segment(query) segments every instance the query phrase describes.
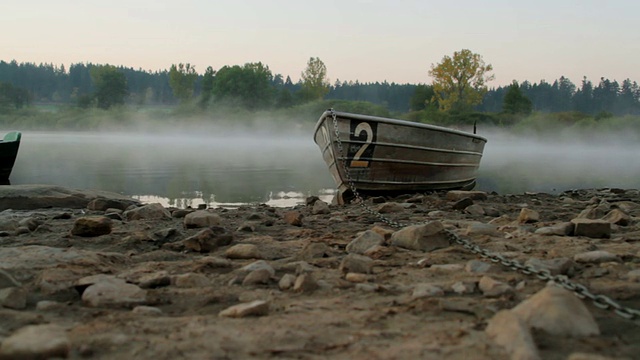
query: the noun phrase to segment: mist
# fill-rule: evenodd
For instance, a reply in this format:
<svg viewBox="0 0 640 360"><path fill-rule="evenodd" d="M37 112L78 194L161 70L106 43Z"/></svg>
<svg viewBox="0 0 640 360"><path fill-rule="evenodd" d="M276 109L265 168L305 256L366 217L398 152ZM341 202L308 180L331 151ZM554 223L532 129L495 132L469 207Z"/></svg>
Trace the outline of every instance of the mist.
<svg viewBox="0 0 640 360"><path fill-rule="evenodd" d="M293 112L225 112L178 117L170 114L159 116L155 113L129 115L123 122L116 119L94 119L101 131L24 131L20 151L10 179L12 184L49 184L80 188L106 190L183 207L187 205L243 203L272 203L278 200L293 199L299 203L308 195L326 196L336 187L313 139L313 130L320 112L310 109L307 113ZM478 173L477 190L495 191L501 194L532 192L559 193L569 189L612 187L621 188L640 188L640 140L637 131L621 130L607 132L567 128L540 132L529 129L491 130L479 126L478 134L488 139ZM289 200L282 206L296 205Z"/></svg>
<svg viewBox="0 0 640 360"><path fill-rule="evenodd" d="M605 133L601 132L575 131L564 130L555 132L526 134L511 134L499 131L483 134L488 140L480 166L477 190L494 191L502 194L509 193L538 192L557 193L567 190L585 188L640 188L640 142L635 132L616 131Z"/></svg>

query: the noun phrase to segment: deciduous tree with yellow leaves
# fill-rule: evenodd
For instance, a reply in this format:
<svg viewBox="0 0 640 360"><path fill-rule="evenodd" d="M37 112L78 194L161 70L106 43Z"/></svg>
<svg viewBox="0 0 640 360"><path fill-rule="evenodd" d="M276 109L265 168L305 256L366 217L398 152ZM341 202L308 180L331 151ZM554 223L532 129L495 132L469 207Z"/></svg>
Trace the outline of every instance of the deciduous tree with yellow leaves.
<svg viewBox="0 0 640 360"><path fill-rule="evenodd" d="M481 56L467 49L463 49L458 52L454 52L453 57L445 56L439 64L435 65L432 64L429 74L433 79L433 85L434 95L442 111L458 110L462 111L469 110L475 105L480 104L484 96L488 89L486 83L494 79L494 74L489 74L494 68L489 64L485 64Z"/></svg>

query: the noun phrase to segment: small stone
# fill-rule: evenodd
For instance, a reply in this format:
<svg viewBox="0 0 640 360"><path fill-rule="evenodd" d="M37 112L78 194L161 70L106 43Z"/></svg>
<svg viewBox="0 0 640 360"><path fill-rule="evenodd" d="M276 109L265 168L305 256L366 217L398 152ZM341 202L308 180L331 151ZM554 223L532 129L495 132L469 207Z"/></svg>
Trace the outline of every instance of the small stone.
<svg viewBox="0 0 640 360"><path fill-rule="evenodd" d="M501 266L496 264L484 262L479 260L471 260L465 265L464 269L469 273L473 274L477 274L494 273L502 271Z"/></svg>
<svg viewBox="0 0 640 360"><path fill-rule="evenodd" d="M451 286L451 289L457 294L470 294L474 293L477 287L477 282L469 281L458 281Z"/></svg>
<svg viewBox="0 0 640 360"><path fill-rule="evenodd" d="M132 312L133 314L144 315L162 315L163 313L161 309L156 307L148 306L140 305L142 306L137 306L133 308Z"/></svg>
<svg viewBox="0 0 640 360"><path fill-rule="evenodd" d="M146 296L147 292L135 285L127 283L119 279L105 279L95 283L86 288L82 295L82 300L84 304L90 307L129 307L146 303Z"/></svg>
<svg viewBox="0 0 640 360"><path fill-rule="evenodd" d="M571 259L567 258L541 259L532 258L525 262L525 265L534 267L536 270L540 270L545 269L550 271L551 275L566 275L570 272L574 265L574 263Z"/></svg>
<svg viewBox="0 0 640 360"><path fill-rule="evenodd" d="M393 233L391 239L391 243L395 246L413 250L418 250L427 252L442 248L447 248L450 244L448 236L441 222L437 221L433 221L426 224L408 226Z"/></svg>
<svg viewBox="0 0 640 360"><path fill-rule="evenodd" d="M356 254L349 254L343 258L340 264L339 269L342 274L346 274L351 272L356 273L360 273L367 274L371 273L373 264L373 260L365 256Z"/></svg>
<svg viewBox="0 0 640 360"><path fill-rule="evenodd" d="M361 283L368 282L371 278L370 276L365 274L359 273L354 273L350 272L345 275L345 280L350 282L357 283Z"/></svg>
<svg viewBox="0 0 640 360"><path fill-rule="evenodd" d="M196 234L182 241L182 246L188 250L204 253L214 251L219 247L229 245L233 239L233 235L229 233L223 227L210 227L200 231Z"/></svg>
<svg viewBox="0 0 640 360"><path fill-rule="evenodd" d="M630 224L631 222L631 217L626 213L619 209L613 209L601 219L610 223L622 226L626 226Z"/></svg>
<svg viewBox="0 0 640 360"><path fill-rule="evenodd" d="M206 276L202 274L192 273L188 273L184 274L175 275L171 276L171 283L175 286L181 288L199 288L204 287L211 286L211 280Z"/></svg>
<svg viewBox="0 0 640 360"><path fill-rule="evenodd" d="M311 273L303 273L305 274L298 275L295 282L293 287L293 291L297 292L308 293L312 292L318 289L319 285Z"/></svg>
<svg viewBox="0 0 640 360"><path fill-rule="evenodd" d="M416 284L413 290L411 295L413 299L432 297L444 296L445 294L444 290L441 288L432 284L424 283L419 283L421 284Z"/></svg>
<svg viewBox="0 0 640 360"><path fill-rule="evenodd" d="M636 269L636 270L629 271L626 275L626 277L629 281L636 282L640 282L640 269Z"/></svg>
<svg viewBox="0 0 640 360"><path fill-rule="evenodd" d="M369 248L362 254L372 259L379 259L393 255L395 252L395 248L380 245L376 245L374 246Z"/></svg>
<svg viewBox="0 0 640 360"><path fill-rule="evenodd" d="M278 283L278 286L280 290L287 290L292 288L296 280L296 276L292 274L284 274Z"/></svg>
<svg viewBox="0 0 640 360"><path fill-rule="evenodd" d="M512 287L505 283L496 280L488 276L484 276L479 280L478 286L481 291L485 297L498 297L504 295L511 294L515 291Z"/></svg>
<svg viewBox="0 0 640 360"><path fill-rule="evenodd" d="M436 265L431 265L428 270L431 272L436 273L444 274L451 273L459 273L465 270L465 266L461 264L434 264Z"/></svg>
<svg viewBox="0 0 640 360"><path fill-rule="evenodd" d="M290 225L301 227L303 223L303 214L298 211L292 210L294 211L289 211L284 213L283 218L284 222Z"/></svg>
<svg viewBox="0 0 640 360"><path fill-rule="evenodd" d="M329 204L321 200L318 200L313 204L312 209L312 214L316 215L321 214L329 214L330 212Z"/></svg>
<svg viewBox="0 0 640 360"><path fill-rule="evenodd" d="M574 257L574 261L580 263L592 263L615 262L620 262L619 257L609 252L602 250L595 250L597 251L592 251L576 254Z"/></svg>
<svg viewBox="0 0 640 360"><path fill-rule="evenodd" d="M448 191L446 195L446 199L450 201L456 201L465 198L469 198L473 200L487 200L488 197L486 192L478 191L469 191L455 190L451 190L453 191Z"/></svg>
<svg viewBox="0 0 640 360"><path fill-rule="evenodd" d="M36 303L36 310L39 311L47 311L61 308L66 305L59 302L50 300L41 300Z"/></svg>
<svg viewBox="0 0 640 360"><path fill-rule="evenodd" d="M30 325L22 328L3 340L0 349L0 359L38 359L61 358L67 358L71 348L71 343L64 329L57 325Z"/></svg>
<svg viewBox="0 0 640 360"><path fill-rule="evenodd" d="M238 244L228 248L225 252L225 257L232 259L259 259L262 257L260 253L259 249L256 245L252 244Z"/></svg>
<svg viewBox="0 0 640 360"><path fill-rule="evenodd" d="M573 235L575 226L572 222L564 222L557 224L551 226L543 227L536 229L534 233L539 235L552 236L569 236Z"/></svg>
<svg viewBox="0 0 640 360"><path fill-rule="evenodd" d="M501 235L500 231L499 231L497 226L493 224L473 223L468 226L464 234L468 236L471 235L486 235L496 237L500 237Z"/></svg>
<svg viewBox="0 0 640 360"><path fill-rule="evenodd" d="M269 270L265 268L266 269L259 269L252 271L246 275L242 282L242 286L246 286L265 285L270 283L272 274Z"/></svg>
<svg viewBox="0 0 640 360"><path fill-rule="evenodd" d="M9 287L20 287L21 285L13 276L4 270L0 268L0 289L6 288Z"/></svg>
<svg viewBox="0 0 640 360"><path fill-rule="evenodd" d="M299 255L301 259L306 260L310 260L319 258L328 257L329 252L330 250L328 246L324 243L320 242L309 242L304 246Z"/></svg>
<svg viewBox="0 0 640 360"><path fill-rule="evenodd" d="M197 211L192 208L188 208L184 209L177 209L171 212L171 216L178 219L181 218L183 218L190 213Z"/></svg>
<svg viewBox="0 0 640 360"><path fill-rule="evenodd" d="M591 238L610 238L611 234L611 223L607 221L603 220L588 219L582 218L577 218L570 221L575 225L574 232L574 236L583 236Z"/></svg>
<svg viewBox="0 0 640 360"><path fill-rule="evenodd" d="M466 213L467 213L473 216L479 216L488 215L485 210L481 205L477 204L472 204L464 209Z"/></svg>
<svg viewBox="0 0 640 360"><path fill-rule="evenodd" d="M75 222L71 232L72 235L86 237L92 237L109 234L112 230L112 220L107 217L103 216L90 216L78 218Z"/></svg>
<svg viewBox="0 0 640 360"><path fill-rule="evenodd" d="M275 270L270 264L263 260L258 260L243 267L239 270L242 272L248 273L256 270L263 269L267 269L270 274L270 276L275 276Z"/></svg>
<svg viewBox="0 0 640 360"><path fill-rule="evenodd" d="M360 234L346 246L346 251L350 253L360 254L364 254L366 251L374 246L378 246L384 244L385 240L383 236L376 232L370 230L366 230Z"/></svg>
<svg viewBox="0 0 640 360"><path fill-rule="evenodd" d="M27 292L25 289L17 287L7 287L9 288L0 289L0 306L7 308L18 310L22 310L26 308L27 302Z"/></svg>
<svg viewBox="0 0 640 360"><path fill-rule="evenodd" d="M376 209L378 213L383 214L397 213L405 211L405 209L402 205L395 202L386 202L379 205Z"/></svg>
<svg viewBox="0 0 640 360"><path fill-rule="evenodd" d="M222 220L220 216L214 213L207 210L197 210L186 215L185 216L183 222L185 228L202 228L214 226L219 226L222 224Z"/></svg>
<svg viewBox="0 0 640 360"><path fill-rule="evenodd" d="M456 210L463 210L472 205L473 205L473 200L470 198L466 197L456 201L452 206L453 209Z"/></svg>
<svg viewBox="0 0 640 360"><path fill-rule="evenodd" d="M527 208L522 208L517 220L521 224L538 222L540 220L540 216L538 212L534 210Z"/></svg>
<svg viewBox="0 0 640 360"><path fill-rule="evenodd" d="M219 316L223 317L227 317L238 318L252 316L263 316L268 314L269 310L269 303L266 301L260 300L257 300L247 303L240 304L232 306L220 312Z"/></svg>

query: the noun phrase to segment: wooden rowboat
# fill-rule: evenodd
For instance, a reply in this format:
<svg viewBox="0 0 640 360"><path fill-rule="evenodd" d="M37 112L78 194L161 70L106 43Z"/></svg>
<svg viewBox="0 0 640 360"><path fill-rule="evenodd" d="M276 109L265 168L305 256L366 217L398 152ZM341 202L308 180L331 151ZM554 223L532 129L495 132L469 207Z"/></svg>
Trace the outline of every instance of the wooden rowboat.
<svg viewBox="0 0 640 360"><path fill-rule="evenodd" d="M17 155L21 139L21 132L14 131L9 133L4 136L3 140L0 140L0 183L7 183L15 162Z"/></svg>
<svg viewBox="0 0 640 360"><path fill-rule="evenodd" d="M314 140L321 150L323 157L338 188L338 202L343 203L357 194L405 193L460 189L469 190L475 186L477 171L487 139L475 134L437 126L400 120L334 111L330 109L322 114L315 127Z"/></svg>

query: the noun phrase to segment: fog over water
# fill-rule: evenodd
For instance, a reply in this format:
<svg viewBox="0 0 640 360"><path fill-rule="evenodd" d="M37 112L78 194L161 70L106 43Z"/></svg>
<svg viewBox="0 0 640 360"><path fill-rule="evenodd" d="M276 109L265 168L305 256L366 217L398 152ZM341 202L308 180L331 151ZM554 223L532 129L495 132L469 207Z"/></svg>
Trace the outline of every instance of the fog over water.
<svg viewBox="0 0 640 360"><path fill-rule="evenodd" d="M480 167L477 189L497 192L503 194L509 193L536 192L558 193L569 189L610 187L627 188L640 188L640 143L637 139L637 134L605 134L578 135L567 132L561 134L533 135L512 135L501 133L484 134L488 140Z"/></svg>
<svg viewBox="0 0 640 360"><path fill-rule="evenodd" d="M82 189L98 189L116 192L136 197L146 202L160 202L166 206L229 205L247 203L267 203L274 206L291 206L304 201L307 196L318 195L329 201L335 186L311 133L276 134L268 132L210 132L193 134L74 133L66 132L28 132L24 131L17 162L10 179L12 184L53 184ZM505 194L530 191L556 193L569 189L603 187L640 188L640 143L621 140L617 137L592 139L586 143L566 136L544 137L516 136L494 133L483 134L488 140L480 167L477 189Z"/></svg>

